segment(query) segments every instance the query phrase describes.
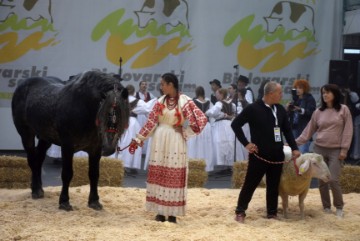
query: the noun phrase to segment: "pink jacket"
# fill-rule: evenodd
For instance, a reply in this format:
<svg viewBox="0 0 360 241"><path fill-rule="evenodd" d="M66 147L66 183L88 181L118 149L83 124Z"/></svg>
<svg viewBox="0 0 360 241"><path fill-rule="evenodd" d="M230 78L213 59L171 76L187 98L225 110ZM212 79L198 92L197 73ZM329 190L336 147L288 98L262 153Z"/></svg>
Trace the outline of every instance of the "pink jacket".
<svg viewBox="0 0 360 241"><path fill-rule="evenodd" d="M311 118L311 119L302 133L296 140L296 143L299 145L306 143L313 135L316 131L316 137L314 143L318 146L328 148L341 148L341 154L346 156L351 144L353 132L353 126L352 117L348 107L345 105L341 105L341 109L337 111L333 108L327 108L322 111L316 109Z"/></svg>

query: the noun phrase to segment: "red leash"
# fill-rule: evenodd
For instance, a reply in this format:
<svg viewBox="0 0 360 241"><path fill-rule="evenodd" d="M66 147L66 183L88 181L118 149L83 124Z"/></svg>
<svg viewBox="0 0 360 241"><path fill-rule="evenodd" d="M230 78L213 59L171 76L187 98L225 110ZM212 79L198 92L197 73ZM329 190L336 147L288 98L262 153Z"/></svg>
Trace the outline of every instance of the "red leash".
<svg viewBox="0 0 360 241"><path fill-rule="evenodd" d="M143 142L140 143L142 144L138 144L135 140L132 140L130 144L123 148L117 147L117 152L123 151L124 150L128 148L129 148L129 150L130 154L134 154L136 150L138 147L138 146L142 147L143 146Z"/></svg>

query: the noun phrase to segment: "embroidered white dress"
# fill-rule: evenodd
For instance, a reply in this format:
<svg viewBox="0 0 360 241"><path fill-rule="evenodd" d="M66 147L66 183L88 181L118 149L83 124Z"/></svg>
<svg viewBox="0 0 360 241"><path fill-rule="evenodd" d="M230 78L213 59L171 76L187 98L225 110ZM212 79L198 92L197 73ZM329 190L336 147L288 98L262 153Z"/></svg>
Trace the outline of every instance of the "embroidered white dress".
<svg viewBox="0 0 360 241"><path fill-rule="evenodd" d="M234 160L234 153L235 135L231 127L231 120L224 119L224 113L222 112L223 104L220 100L216 104L206 112L206 115L215 119L215 121L212 125L212 130L213 152L213 165L233 166ZM236 106L232 104L233 113L235 113Z"/></svg>
<svg viewBox="0 0 360 241"><path fill-rule="evenodd" d="M193 101L185 95L180 95L177 107L169 109L165 100L165 96L160 97L150 113L147 121L137 136L140 140L144 140L152 134L152 139L148 169L146 199L146 207L147 211L152 211L165 216L180 216L185 215L186 199L188 159L187 154L186 136L200 133L207 123L207 119L201 110L197 108ZM175 124L183 125L186 118L188 121L188 126L182 128L182 131L177 131L174 127ZM176 113L180 114L178 119Z"/></svg>
<svg viewBox="0 0 360 241"><path fill-rule="evenodd" d="M213 158L213 149L211 124L208 122L205 127L200 134L193 137L190 137L187 142L188 150L188 157L191 159L201 159L205 160L206 164L206 171L208 172L213 171L214 167ZM209 107L211 108L213 105L208 99L204 102L203 102L195 98L194 103L199 102L199 103L204 104L208 102L210 103ZM200 108L204 113L208 109L204 109ZM199 107L199 104L196 105Z"/></svg>

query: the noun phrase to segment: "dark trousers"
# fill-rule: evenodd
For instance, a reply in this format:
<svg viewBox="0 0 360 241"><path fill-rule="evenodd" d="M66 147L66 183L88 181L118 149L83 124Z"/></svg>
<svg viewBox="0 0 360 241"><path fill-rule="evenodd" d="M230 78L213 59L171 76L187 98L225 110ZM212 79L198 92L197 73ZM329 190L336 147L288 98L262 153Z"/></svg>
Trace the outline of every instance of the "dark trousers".
<svg viewBox="0 0 360 241"><path fill-rule="evenodd" d="M250 155L249 160L248 167L244 183L241 190L239 195L237 207L235 211L237 214L241 213L245 213L246 210L255 190L259 184L265 173L266 175L266 199L267 215L276 215L278 206L278 191L279 185L282 169L282 164L271 164L266 162L262 160L257 159L254 155ZM277 159L272 161L278 161Z"/></svg>

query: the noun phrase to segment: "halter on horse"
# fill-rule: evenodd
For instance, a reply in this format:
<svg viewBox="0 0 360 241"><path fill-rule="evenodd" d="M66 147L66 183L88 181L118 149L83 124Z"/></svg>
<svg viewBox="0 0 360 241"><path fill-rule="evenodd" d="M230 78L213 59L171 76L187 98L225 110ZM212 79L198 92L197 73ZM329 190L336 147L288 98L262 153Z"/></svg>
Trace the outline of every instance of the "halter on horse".
<svg viewBox="0 0 360 241"><path fill-rule="evenodd" d="M101 155L110 155L114 152L119 138L128 124L129 114L128 92L114 76L96 71L88 71L74 77L65 84L59 78L49 77L37 77L27 79L18 86L14 93L12 104L13 119L17 130L21 137L24 148L27 154L28 162L32 172L32 197L35 199L44 197L44 192L42 188L41 169L48 148L53 143L61 146L62 156L62 177L63 185L59 201L59 209L72 210L69 200L68 190L73 174L72 161L74 152L82 150L89 154L89 168L90 190L88 206L97 210L103 208L100 203L97 189L99 176L99 162ZM39 140L35 147L35 135Z"/></svg>

